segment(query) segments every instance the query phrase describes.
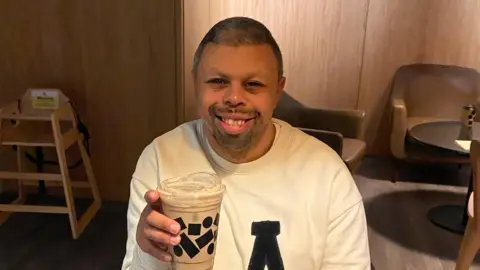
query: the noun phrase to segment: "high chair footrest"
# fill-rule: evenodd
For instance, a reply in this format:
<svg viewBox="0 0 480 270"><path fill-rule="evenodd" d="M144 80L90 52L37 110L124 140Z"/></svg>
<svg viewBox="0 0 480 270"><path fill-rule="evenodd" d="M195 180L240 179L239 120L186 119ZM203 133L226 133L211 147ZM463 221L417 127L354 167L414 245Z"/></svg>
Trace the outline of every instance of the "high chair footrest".
<svg viewBox="0 0 480 270"><path fill-rule="evenodd" d="M9 212L19 212L40 213L51 213L64 214L68 214L68 208L65 206L50 206L30 205L8 204L0 204L0 211Z"/></svg>
<svg viewBox="0 0 480 270"><path fill-rule="evenodd" d="M24 173L12 172L0 171L0 180L3 179L8 179L29 180L36 180L55 181L62 181L62 176L61 174L41 173Z"/></svg>

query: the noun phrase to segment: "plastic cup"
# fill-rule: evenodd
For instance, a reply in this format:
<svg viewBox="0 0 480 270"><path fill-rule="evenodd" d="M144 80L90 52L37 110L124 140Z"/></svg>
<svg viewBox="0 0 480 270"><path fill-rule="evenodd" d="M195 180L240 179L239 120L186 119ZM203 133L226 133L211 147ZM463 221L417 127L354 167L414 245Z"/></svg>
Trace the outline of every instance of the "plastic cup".
<svg viewBox="0 0 480 270"><path fill-rule="evenodd" d="M169 252L173 255L172 268L176 270L203 270L212 269L214 260L221 205L225 188L220 179L216 174L202 172L187 175L182 177L168 179L161 181L158 190L160 194L162 208L165 215L175 220L180 224L181 228L180 234L181 240L180 244L176 246L169 246Z"/></svg>

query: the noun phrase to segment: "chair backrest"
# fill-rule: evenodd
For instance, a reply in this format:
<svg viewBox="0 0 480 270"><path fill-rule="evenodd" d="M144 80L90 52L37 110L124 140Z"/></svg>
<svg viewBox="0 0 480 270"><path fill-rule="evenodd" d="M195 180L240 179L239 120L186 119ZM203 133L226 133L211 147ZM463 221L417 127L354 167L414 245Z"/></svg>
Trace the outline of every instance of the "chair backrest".
<svg viewBox="0 0 480 270"><path fill-rule="evenodd" d="M278 103L273 112L273 117L284 121L294 126L298 126L299 117L298 112L301 109L306 107L294 98L288 94L287 90L284 90L281 94Z"/></svg>
<svg viewBox="0 0 480 270"><path fill-rule="evenodd" d="M456 120L460 120L463 106L469 104L476 104L477 100L480 96L480 73L473 69L463 67L428 64L414 64L399 68L395 75L392 87L392 97L402 97L405 101L407 109L407 117L432 117Z"/></svg>
<svg viewBox="0 0 480 270"><path fill-rule="evenodd" d="M326 131L339 132L344 138L364 139L364 121L365 113L363 110L347 109L334 109L310 108L296 104L291 101L283 101L284 105L280 104L274 111L273 117L284 121L293 126L309 129ZM288 98L283 98L286 100L293 100L287 94Z"/></svg>
<svg viewBox="0 0 480 270"><path fill-rule="evenodd" d="M473 175L473 188L474 192L473 205L473 211L475 226L477 230L480 230L480 190L476 187L480 187L480 141L476 140L472 140L470 148L470 155L472 167Z"/></svg>
<svg viewBox="0 0 480 270"><path fill-rule="evenodd" d="M59 89L36 89L30 88L32 89L28 89L21 99L21 111L27 113L31 112L48 111L48 113L51 113L59 107L69 102L69 98ZM35 96L43 96L43 98L53 98L45 103L45 109L39 109L35 108L33 102ZM46 106L52 104L55 98L57 102L56 107L52 107Z"/></svg>
<svg viewBox="0 0 480 270"><path fill-rule="evenodd" d="M306 128L299 128L300 130L309 135L312 136L328 145L331 148L340 156L341 156L343 148L343 137L341 133L321 130L310 129Z"/></svg>
<svg viewBox="0 0 480 270"><path fill-rule="evenodd" d="M299 121L298 126L304 128L328 131L341 133L344 138L363 139L364 121L364 111L358 110L350 110L311 108L303 108L298 111L299 117Z"/></svg>

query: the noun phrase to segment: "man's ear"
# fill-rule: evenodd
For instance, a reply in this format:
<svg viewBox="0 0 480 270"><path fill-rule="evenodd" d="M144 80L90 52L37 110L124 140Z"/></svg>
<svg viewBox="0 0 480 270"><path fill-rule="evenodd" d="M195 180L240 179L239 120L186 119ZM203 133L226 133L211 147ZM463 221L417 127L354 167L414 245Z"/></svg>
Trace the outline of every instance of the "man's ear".
<svg viewBox="0 0 480 270"><path fill-rule="evenodd" d="M191 72L191 76L193 85L194 93L196 100L198 100L198 94L199 96L198 90L199 92L198 88L197 83L198 85L197 78L197 73L192 68Z"/></svg>
<svg viewBox="0 0 480 270"><path fill-rule="evenodd" d="M280 78L276 91L275 96L275 105L278 104L279 100L280 100L281 96L283 93L286 82L286 78L285 77L281 77L283 78Z"/></svg>
<svg viewBox="0 0 480 270"><path fill-rule="evenodd" d="M284 89L286 82L286 78L284 77L282 77L279 81L277 92L278 95L281 95L284 90Z"/></svg>

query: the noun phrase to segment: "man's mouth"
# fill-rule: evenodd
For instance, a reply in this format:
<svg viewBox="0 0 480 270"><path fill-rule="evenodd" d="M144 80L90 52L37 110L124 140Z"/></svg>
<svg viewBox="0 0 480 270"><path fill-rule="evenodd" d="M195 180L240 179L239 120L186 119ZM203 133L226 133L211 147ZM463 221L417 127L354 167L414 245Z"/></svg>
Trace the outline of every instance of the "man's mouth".
<svg viewBox="0 0 480 270"><path fill-rule="evenodd" d="M250 120L251 119L234 119L224 118L220 118L221 120L229 125L234 126L240 126L244 124Z"/></svg>
<svg viewBox="0 0 480 270"><path fill-rule="evenodd" d="M217 116L216 117L219 121L220 119L220 123L225 132L232 134L239 134L243 132L249 125L250 123L254 118L244 118L246 119L233 118Z"/></svg>

